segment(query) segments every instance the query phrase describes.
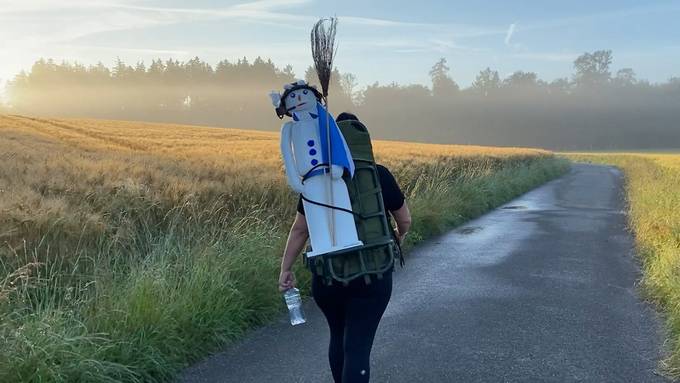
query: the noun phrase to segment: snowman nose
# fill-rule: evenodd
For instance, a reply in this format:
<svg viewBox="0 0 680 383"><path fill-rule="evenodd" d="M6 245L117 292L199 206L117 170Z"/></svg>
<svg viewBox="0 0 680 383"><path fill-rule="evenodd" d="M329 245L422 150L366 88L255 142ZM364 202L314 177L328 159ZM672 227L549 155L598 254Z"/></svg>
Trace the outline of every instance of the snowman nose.
<svg viewBox="0 0 680 383"><path fill-rule="evenodd" d="M297 98L298 98L298 101L301 101L301 97L299 94Z"/></svg>

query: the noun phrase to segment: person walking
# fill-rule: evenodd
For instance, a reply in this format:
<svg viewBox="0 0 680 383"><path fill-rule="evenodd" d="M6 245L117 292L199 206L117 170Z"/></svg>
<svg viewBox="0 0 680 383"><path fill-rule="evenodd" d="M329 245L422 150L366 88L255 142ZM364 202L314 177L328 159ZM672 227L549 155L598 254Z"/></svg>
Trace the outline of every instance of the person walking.
<svg viewBox="0 0 680 383"><path fill-rule="evenodd" d="M320 276L312 275L312 296L326 318L330 332L330 342L328 350L328 357L334 383L364 383L370 380L370 354L377 327L391 298L393 267L379 278L375 275L370 275L370 283L367 284L364 278L358 278L344 284L334 280L328 286ZM394 227L391 221L390 214L396 223L395 237L401 245L410 227L411 216L403 194L393 175L386 167L376 164L381 187L384 205L390 227ZM309 236L301 197L298 202L296 216L289 233L281 264L279 280L279 290L284 291L294 287L296 283L295 278L291 269L297 257L302 251ZM355 115L348 113L341 113L335 121L339 122L345 120L359 120Z"/></svg>

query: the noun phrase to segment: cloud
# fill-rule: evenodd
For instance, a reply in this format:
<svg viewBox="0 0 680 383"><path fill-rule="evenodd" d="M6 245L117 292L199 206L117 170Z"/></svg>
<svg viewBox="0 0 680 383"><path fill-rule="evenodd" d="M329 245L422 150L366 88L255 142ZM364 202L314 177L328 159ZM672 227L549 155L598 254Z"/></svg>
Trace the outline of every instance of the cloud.
<svg viewBox="0 0 680 383"><path fill-rule="evenodd" d="M59 1L41 0L28 0L24 1L8 0L0 0L0 16L10 14L18 14L34 12L38 12L45 13L57 10L70 9L98 8L105 7L112 5L110 1L96 0L63 0Z"/></svg>
<svg viewBox="0 0 680 383"><path fill-rule="evenodd" d="M505 37L504 42L506 46L509 45L515 31L516 25L515 23L511 23L506 33Z"/></svg>
<svg viewBox="0 0 680 383"><path fill-rule="evenodd" d="M166 7L126 0L27 0L20 2L12 0L0 0L0 35L7 37L8 44L13 48L25 47L27 51L45 44L70 43L78 39L95 34L184 23L192 23L221 20L232 20L236 22L261 24L269 26L302 29L315 21L316 17L287 11L294 8L309 4L314 0L253 0L219 8L183 7ZM445 39L492 35L504 33L501 29L458 24L419 23L367 17L340 16L341 23L376 28L405 28L427 34L429 38Z"/></svg>
<svg viewBox="0 0 680 383"><path fill-rule="evenodd" d="M366 39L350 39L342 41L342 46L351 50L355 53L362 52L371 52L375 53L378 49L385 52L406 53L418 53L431 52L443 54L456 51L461 52L478 52L485 51L485 49L466 46L458 44L450 39L428 38L418 39L420 38L404 38L394 37L396 38Z"/></svg>
<svg viewBox="0 0 680 383"><path fill-rule="evenodd" d="M238 4L233 6L234 9L264 10L276 9L282 7L286 8L308 4L312 2L311 0L260 0L244 3Z"/></svg>
<svg viewBox="0 0 680 383"><path fill-rule="evenodd" d="M284 22L308 21L312 18L295 14L282 12L280 10L310 3L312 0L257 0L220 8L164 7L137 4L131 1L121 0L110 1L102 0L64 0L60 1L30 0L20 3L10 0L0 0L0 22L25 21L29 23L38 21L48 24L55 24L66 19L94 27L92 33L144 27L162 24L173 24L186 22L227 19L251 22L263 21L263 23L279 25ZM128 22L117 22L114 27L107 26L107 21L113 17ZM87 23L94 18L97 22ZM64 39L73 39L67 35ZM0 32L3 29L0 23Z"/></svg>
<svg viewBox="0 0 680 383"><path fill-rule="evenodd" d="M295 4L301 4L303 1L254 1L256 2L244 3L225 8L173 8L118 4L114 8L131 11L140 12L151 18L162 18L172 20L172 23L215 20L231 19L239 21L256 22L261 21L268 24L273 24L280 25L286 22L306 22L313 18L296 14L280 12L275 10L278 7Z"/></svg>
<svg viewBox="0 0 680 383"><path fill-rule="evenodd" d="M474 25L450 23L422 23L376 18L349 16L339 16L339 22L342 24L346 23L352 25L373 27L396 28L404 28L412 30L418 30L427 31L440 34L452 34L459 38L466 37L479 37L493 35L501 35L505 33L504 29L493 27L478 26Z"/></svg>

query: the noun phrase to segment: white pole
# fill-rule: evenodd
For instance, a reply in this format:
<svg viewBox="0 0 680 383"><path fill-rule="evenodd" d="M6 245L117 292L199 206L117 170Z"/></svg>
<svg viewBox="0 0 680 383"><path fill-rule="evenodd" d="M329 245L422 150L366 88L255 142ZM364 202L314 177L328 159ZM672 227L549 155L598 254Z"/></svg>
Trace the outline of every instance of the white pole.
<svg viewBox="0 0 680 383"><path fill-rule="evenodd" d="M328 156L329 166L331 177L328 177L329 181L329 205L334 206L333 183L332 168L333 164L332 159L332 155L330 127L330 119L331 117L328 106L328 100L325 96L326 109L327 117L326 115L327 150ZM335 247L336 243L334 224L335 209L330 209L330 221L331 241L332 247Z"/></svg>

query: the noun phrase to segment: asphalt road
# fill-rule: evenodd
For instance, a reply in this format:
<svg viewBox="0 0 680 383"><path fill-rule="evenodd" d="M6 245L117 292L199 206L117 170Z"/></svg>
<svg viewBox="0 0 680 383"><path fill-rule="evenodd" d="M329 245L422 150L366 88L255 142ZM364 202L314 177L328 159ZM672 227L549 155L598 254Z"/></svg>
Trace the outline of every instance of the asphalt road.
<svg viewBox="0 0 680 383"><path fill-rule="evenodd" d="M378 331L372 354L371 382L665 382L656 372L662 346L662 326L652 307L641 300L635 283L640 276L633 250L633 239L627 230L621 172L611 167L578 164L567 174L455 230L420 245L411 252L404 269L396 271L393 296ZM328 332L324 318L310 300L305 307L309 323L291 328L284 317L272 325L254 331L241 342L185 371L180 382L331 382L326 355Z"/></svg>

